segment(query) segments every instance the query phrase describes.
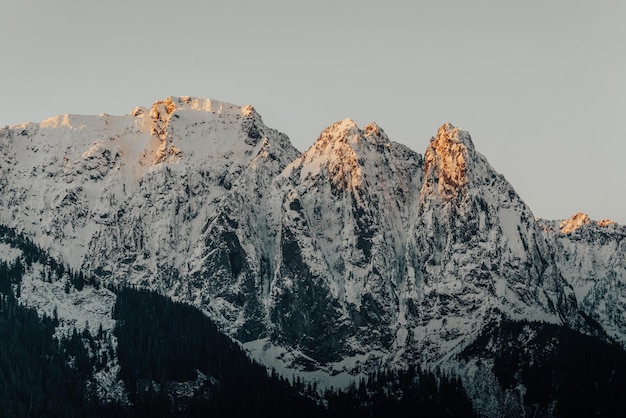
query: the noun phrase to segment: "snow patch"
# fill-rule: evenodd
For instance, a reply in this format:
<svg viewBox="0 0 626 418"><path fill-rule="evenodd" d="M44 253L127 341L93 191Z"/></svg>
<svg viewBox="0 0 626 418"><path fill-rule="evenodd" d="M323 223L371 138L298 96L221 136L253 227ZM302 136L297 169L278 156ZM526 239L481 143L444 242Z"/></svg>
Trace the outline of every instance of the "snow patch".
<svg viewBox="0 0 626 418"><path fill-rule="evenodd" d="M13 247L8 244L0 242L0 260L8 263L12 263L22 254L21 250Z"/></svg>
<svg viewBox="0 0 626 418"><path fill-rule="evenodd" d="M86 285L81 292L71 287L69 293L65 293L65 280L50 282L40 281L42 266L36 263L31 270L24 275L22 279L20 301L25 305L36 309L40 315L54 316L55 309L59 320L59 325L56 330L57 337L67 336L75 328L80 331L88 324L90 332L95 335L100 324L104 331L110 332L114 329L116 321L111 317L116 298L115 294L109 290L104 288L96 289Z"/></svg>
<svg viewBox="0 0 626 418"><path fill-rule="evenodd" d="M80 291L70 287L66 293L66 277L58 281L48 282L40 280L43 266L35 262L30 270L22 277L20 301L23 305L36 309L39 315L44 315L58 318L59 324L55 331L55 336L60 339L70 336L74 327L79 332L86 328L93 336L97 335L100 326L110 345L104 344L101 350L117 349L117 339L113 333L116 321L111 317L116 298L114 293L104 288L96 289L87 285ZM120 367L116 357L108 358L108 363L102 370L96 371L93 375L93 379L87 382L88 388L102 401L106 403L114 401L124 404L129 404L126 391L123 381L119 378ZM91 353L101 357L103 353Z"/></svg>
<svg viewBox="0 0 626 418"><path fill-rule="evenodd" d="M520 215L514 208L500 208L498 211L498 215L503 232L508 240L508 244L515 254L521 255L525 253L525 250L522 244L519 228L520 224Z"/></svg>
<svg viewBox="0 0 626 418"><path fill-rule="evenodd" d="M340 361L324 366L319 365L316 361L298 350L287 348L273 344L267 337L242 344L242 346L252 358L262 364L269 370L273 369L279 374L286 378L291 379L298 377L304 381L315 383L320 393L329 388L341 389L349 387L351 383L357 382L362 378L366 377L366 373L355 372L360 365L364 365L372 356L381 355L381 352L372 352L344 358Z"/></svg>

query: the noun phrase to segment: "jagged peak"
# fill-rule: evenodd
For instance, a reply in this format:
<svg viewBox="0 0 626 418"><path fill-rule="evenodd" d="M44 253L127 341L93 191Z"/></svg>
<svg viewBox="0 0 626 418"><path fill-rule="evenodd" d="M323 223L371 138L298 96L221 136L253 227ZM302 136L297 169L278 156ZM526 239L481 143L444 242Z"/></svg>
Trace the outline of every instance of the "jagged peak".
<svg viewBox="0 0 626 418"><path fill-rule="evenodd" d="M355 121L350 118L345 118L345 119L335 122L321 132L318 141L322 140L324 142L338 140L349 140L358 141L358 136L360 136L360 130Z"/></svg>
<svg viewBox="0 0 626 418"><path fill-rule="evenodd" d="M165 99L155 101L150 109L150 116L154 118L163 117L166 115L170 115L175 111L190 111L208 112L223 115L231 115L237 117L252 117L259 116L255 109L252 105L247 105L241 106L213 99L209 99L189 96L169 96ZM130 112L131 116L138 116L148 111L145 107L140 106L135 108Z"/></svg>
<svg viewBox="0 0 626 418"><path fill-rule="evenodd" d="M603 220L599 220L597 223L599 227L607 227L613 225L617 225L617 223L616 222L609 219L601 219Z"/></svg>
<svg viewBox="0 0 626 418"><path fill-rule="evenodd" d="M387 135L383 129L378 125L374 122L370 122L363 130L363 135L371 142L379 144L383 144L389 147L390 145L390 141Z"/></svg>
<svg viewBox="0 0 626 418"><path fill-rule="evenodd" d="M354 150L353 145L358 144L361 137L361 133L356 124L352 119L347 118L334 123L322 131L320 135L313 145L303 155L304 161L316 159L323 155L328 160L334 159L333 156L343 159L348 156L354 157Z"/></svg>
<svg viewBox="0 0 626 418"><path fill-rule="evenodd" d="M459 129L448 122L439 127L436 137L430 139L432 144L434 142L440 145L450 143L458 143L462 144L469 149L474 150L474 146L470 136L469 132Z"/></svg>
<svg viewBox="0 0 626 418"><path fill-rule="evenodd" d="M186 96L177 97L170 96L165 99L155 101L148 112L147 108L137 107L130 114L135 117L148 113L151 120L150 133L161 140L160 146L156 153L154 163L178 161L182 156L182 151L172 144L172 130L170 125L172 118L187 113L195 113L197 116L187 115L196 119L199 115L203 120L205 116L196 114L203 113L211 114L210 119L216 115L225 116L230 119L239 120L242 129L249 135L256 135L248 141L254 144L259 137L257 122L262 124L262 120L252 105L240 106L215 100Z"/></svg>
<svg viewBox="0 0 626 418"><path fill-rule="evenodd" d="M322 131L313 148L327 148L329 145L334 147L337 143L347 144L354 148L359 146L364 142L369 143L390 145L390 141L383 129L374 122L367 124L364 129L360 129L354 120L349 117L334 123Z"/></svg>
<svg viewBox="0 0 626 418"><path fill-rule="evenodd" d="M305 176L317 177L320 172L326 172L331 178L331 183L338 189L352 189L360 185L362 172L356 150L363 139L363 134L353 119L347 118L334 123L322 131L320 135L313 145L294 163L303 167L301 175Z"/></svg>
<svg viewBox="0 0 626 418"><path fill-rule="evenodd" d="M573 215L573 216L568 219L563 221L559 223L560 232L564 234L570 233L583 226L591 223L592 222L588 215L584 213L580 212Z"/></svg>
<svg viewBox="0 0 626 418"><path fill-rule="evenodd" d="M183 96L179 97L171 97L179 109L184 110L191 110L208 112L225 115L241 116L248 117L257 115L256 111L252 105L248 105L240 106L233 104L213 99L209 99L187 96Z"/></svg>
<svg viewBox="0 0 626 418"><path fill-rule="evenodd" d="M175 112L195 111L196 112L206 112L214 114L231 116L236 118L253 119L262 123L261 118L252 105L239 106L232 104L211 99L205 99L196 97L186 96L176 97L172 95L163 100L158 100L154 102L149 111L149 115L153 122L152 123L151 133L163 140L167 137L167 130L170 119ZM146 113L147 109L141 107L137 107L130 112L132 116L139 116Z"/></svg>
<svg viewBox="0 0 626 418"><path fill-rule="evenodd" d="M424 168L425 179L421 195L430 194L435 190L446 202L455 198L466 188L468 181L467 169L468 161L474 157L474 147L468 132L460 130L449 123L445 123L438 130L436 137L432 138L424 156L425 163Z"/></svg>
<svg viewBox="0 0 626 418"><path fill-rule="evenodd" d="M561 233L566 234L570 233L585 225L594 224L599 227L604 228L613 225L617 223L609 219L603 219L598 221L594 221L585 213L580 212L575 214L568 219L564 220L559 223L559 229Z"/></svg>
<svg viewBox="0 0 626 418"><path fill-rule="evenodd" d="M365 173L373 169L370 165L377 164L376 161L389 161L392 145L383 129L373 122L360 129L352 118L346 118L334 123L322 131L317 140L293 165L300 168L300 179L310 178L315 179L322 173L326 173L321 178L329 176L330 182L335 190L352 190L358 201L359 189L364 179Z"/></svg>
<svg viewBox="0 0 626 418"><path fill-rule="evenodd" d="M166 98L168 99L155 101L150 109L150 116L154 119L158 119L163 120L173 113L177 108L174 102L171 97Z"/></svg>
<svg viewBox="0 0 626 418"><path fill-rule="evenodd" d="M167 128L169 124L170 115L176 110L176 105L170 96L166 99L157 101L151 106L149 114L153 121L151 129L151 133L156 136L160 137L161 140L165 140Z"/></svg>

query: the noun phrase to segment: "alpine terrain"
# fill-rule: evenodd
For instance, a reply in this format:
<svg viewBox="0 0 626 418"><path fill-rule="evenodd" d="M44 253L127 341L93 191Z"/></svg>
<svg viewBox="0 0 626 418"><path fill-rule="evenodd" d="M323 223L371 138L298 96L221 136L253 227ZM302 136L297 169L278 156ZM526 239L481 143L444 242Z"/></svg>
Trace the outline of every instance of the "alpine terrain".
<svg viewBox="0 0 626 418"><path fill-rule="evenodd" d="M192 97L170 97L147 108L138 107L125 116L61 116L0 129L0 258L3 270L3 313L20 308L46 326L59 354L59 379L76 379L86 409L147 416L160 411L189 417L218 398L214 414L233 415L239 388L237 373L266 379L264 396L288 399L284 413L305 404L312 415L367 416L421 410L425 415L540 416L617 413L626 403L622 398L626 385L626 228L608 220L594 221L580 213L567 220L538 220L513 188L476 149L469 134L447 123L440 127L423 155L391 140L374 122L360 129L350 118L331 124L303 154L294 148L286 135L266 126L254 108ZM274 413L271 404L252 409L262 417ZM240 351L236 361L224 357ZM252 410L236 410L248 417Z"/></svg>

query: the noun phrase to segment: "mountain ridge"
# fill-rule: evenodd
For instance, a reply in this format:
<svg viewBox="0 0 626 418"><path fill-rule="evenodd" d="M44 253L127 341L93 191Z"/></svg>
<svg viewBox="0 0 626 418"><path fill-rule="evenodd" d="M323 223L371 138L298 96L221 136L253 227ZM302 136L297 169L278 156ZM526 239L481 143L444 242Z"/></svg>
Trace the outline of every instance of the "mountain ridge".
<svg viewBox="0 0 626 418"><path fill-rule="evenodd" d="M470 370L458 365L456 358L489 324L524 319L550 323L607 339L587 318L595 320L610 337L626 345L626 328L621 301L626 299L626 246L626 228L606 220L595 222L580 214L564 222L537 220L509 182L475 148L470 134L447 123L440 127L423 156L389 138L374 122L361 129L349 118L328 126L310 148L300 154L285 135L266 126L253 107L183 96L157 101L150 108L136 107L128 116L63 116L0 130L0 222L25 234L76 269L97 277L104 285L145 287L199 308L266 365L313 380L340 385L381 366L406 367L418 361L421 366L450 368L469 375Z"/></svg>

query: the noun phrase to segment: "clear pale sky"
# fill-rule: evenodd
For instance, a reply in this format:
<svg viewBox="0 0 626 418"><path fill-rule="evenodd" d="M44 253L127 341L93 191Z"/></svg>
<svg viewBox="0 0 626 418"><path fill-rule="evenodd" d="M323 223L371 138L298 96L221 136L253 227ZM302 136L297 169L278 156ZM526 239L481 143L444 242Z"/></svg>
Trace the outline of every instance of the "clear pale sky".
<svg viewBox="0 0 626 418"><path fill-rule="evenodd" d="M594 219L610 218L626 225L626 1L375 1L180 1L3 0L0 15L0 126L40 120L60 113L125 115L137 105L147 106L170 95L190 95L255 106L267 125L288 134L297 149L306 150L328 124L351 116L361 127L375 120L391 138L423 154L429 139L445 121L470 132L476 147L513 185L538 218L563 219L581 210Z"/></svg>

